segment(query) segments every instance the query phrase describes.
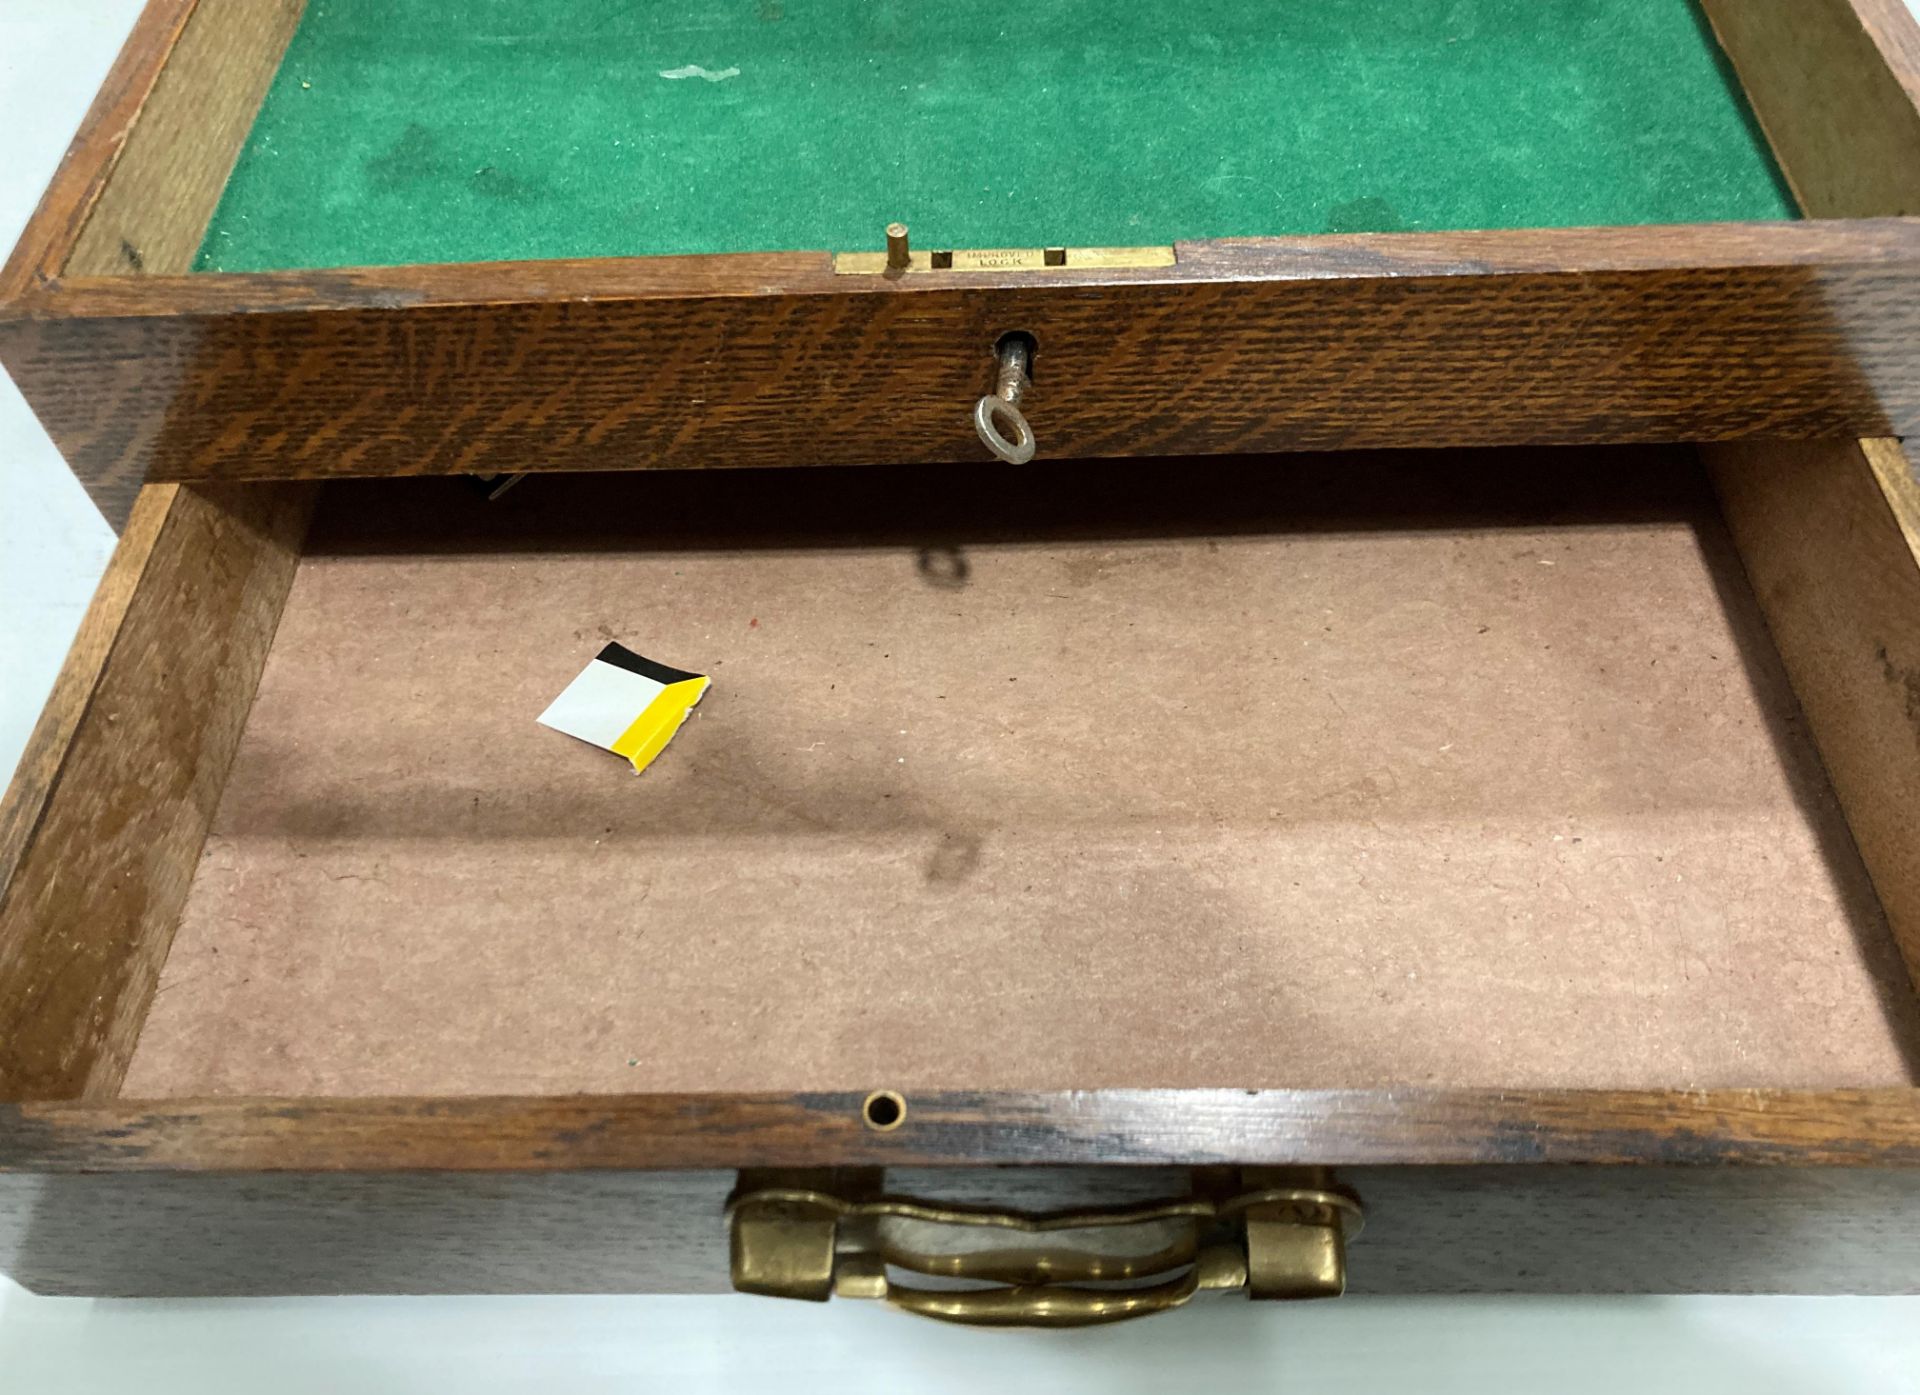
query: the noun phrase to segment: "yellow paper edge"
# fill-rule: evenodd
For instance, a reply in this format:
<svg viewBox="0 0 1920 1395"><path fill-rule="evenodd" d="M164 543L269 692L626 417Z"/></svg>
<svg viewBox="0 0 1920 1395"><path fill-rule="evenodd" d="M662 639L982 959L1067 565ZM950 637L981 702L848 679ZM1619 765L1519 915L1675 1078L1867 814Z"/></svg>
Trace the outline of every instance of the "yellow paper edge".
<svg viewBox="0 0 1920 1395"><path fill-rule="evenodd" d="M643 771L664 749L708 688L710 679L701 676L669 685L662 690L608 749L630 760L636 773Z"/></svg>

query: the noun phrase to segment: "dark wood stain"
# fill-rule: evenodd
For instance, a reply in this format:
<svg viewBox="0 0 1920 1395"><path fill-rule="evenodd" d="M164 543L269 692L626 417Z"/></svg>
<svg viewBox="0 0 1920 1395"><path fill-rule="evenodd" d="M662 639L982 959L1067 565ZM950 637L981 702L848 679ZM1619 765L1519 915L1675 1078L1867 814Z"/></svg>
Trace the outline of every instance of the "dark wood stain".
<svg viewBox="0 0 1920 1395"><path fill-rule="evenodd" d="M736 1181L730 1170L500 1174L347 1173L0 1176L0 1266L39 1293L134 1297L370 1293L714 1293L728 1290L725 1202ZM1920 1171L1890 1169L1665 1167L1616 1169L1546 1167L1358 1167L1340 1175L1367 1207L1367 1226L1348 1251L1351 1294L1908 1293L1920 1290ZM907 1197L1029 1210L1119 1205L1186 1194L1187 1174L1176 1168L889 1169L884 1190ZM1217 1323L1221 1341L1234 1341L1245 1308L1225 1298L1164 1321Z"/></svg>
<svg viewBox="0 0 1920 1395"><path fill-rule="evenodd" d="M1006 331L1023 328L1044 344L1048 375L1030 410L1048 457L1885 433L1920 427L1920 221L1320 238L1182 245L1178 267L1045 275L958 273L904 279L834 275L823 253L59 282L0 310L0 356L95 497L117 501L141 481L982 459L968 410L991 383L991 345Z"/></svg>
<svg viewBox="0 0 1920 1395"><path fill-rule="evenodd" d="M0 1171L541 1171L574 1169L1120 1163L1132 1165L1593 1164L1920 1165L1920 1091L1513 1091L1384 1089L1376 1090L999 1092L914 1095L903 1126L882 1134L861 1120L862 1093L426 1099L253 1099L0 1106Z"/></svg>

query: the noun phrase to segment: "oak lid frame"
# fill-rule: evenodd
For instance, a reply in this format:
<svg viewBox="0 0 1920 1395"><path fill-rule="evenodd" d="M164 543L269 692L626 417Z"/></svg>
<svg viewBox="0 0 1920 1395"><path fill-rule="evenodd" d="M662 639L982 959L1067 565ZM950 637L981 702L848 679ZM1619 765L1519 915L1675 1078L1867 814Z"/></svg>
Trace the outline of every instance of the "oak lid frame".
<svg viewBox="0 0 1920 1395"><path fill-rule="evenodd" d="M110 520L121 522L140 483L386 474L976 459L978 445L954 401L975 401L993 342L1010 324L1043 331L1054 365L1082 388L1050 402L1046 451L1061 456L1835 435L1898 435L1920 424L1919 323L1920 212L1885 179L1810 223L1369 235L1182 242L1175 267L877 278L833 276L830 251L211 275L184 275L301 9L301 0L152 0L0 280L0 355ZM1875 157L1907 148L1920 32L1895 0L1708 0L1707 7L1790 174L1832 148L1819 104L1844 91L1876 121ZM1871 81L1839 81L1831 63L1794 87L1774 59L1811 24L1846 61L1872 64ZM852 354L864 365L818 385L813 367ZM1174 392L1157 365L1188 364Z"/></svg>

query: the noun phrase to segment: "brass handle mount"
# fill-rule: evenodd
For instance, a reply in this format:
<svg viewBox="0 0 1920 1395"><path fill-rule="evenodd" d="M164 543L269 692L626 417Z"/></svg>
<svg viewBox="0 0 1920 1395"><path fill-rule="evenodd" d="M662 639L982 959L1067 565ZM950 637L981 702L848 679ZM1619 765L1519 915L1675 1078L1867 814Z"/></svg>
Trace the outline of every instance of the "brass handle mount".
<svg viewBox="0 0 1920 1395"><path fill-rule="evenodd" d="M1241 1292L1256 1300L1337 1297L1345 1287L1345 1243L1359 1232L1364 1217L1358 1198L1316 1169L1268 1169L1197 1177L1193 1195L1122 1208L1036 1213L922 1202L881 1193L877 1176L849 1181L845 1174L745 1174L728 1208L733 1286L742 1292L819 1301L834 1297L875 1299L915 1315L974 1326L1069 1327L1100 1325L1178 1309L1202 1293ZM930 1285L898 1282L895 1272L931 1279Z"/></svg>

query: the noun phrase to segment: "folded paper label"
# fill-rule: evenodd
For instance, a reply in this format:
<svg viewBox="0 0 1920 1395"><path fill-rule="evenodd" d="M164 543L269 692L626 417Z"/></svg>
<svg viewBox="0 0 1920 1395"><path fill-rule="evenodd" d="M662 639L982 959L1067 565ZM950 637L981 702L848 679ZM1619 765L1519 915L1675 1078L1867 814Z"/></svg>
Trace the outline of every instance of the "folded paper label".
<svg viewBox="0 0 1920 1395"><path fill-rule="evenodd" d="M636 772L641 771L663 750L711 683L706 676L682 671L643 657L617 643L609 643L538 718L540 723L629 759Z"/></svg>

